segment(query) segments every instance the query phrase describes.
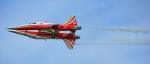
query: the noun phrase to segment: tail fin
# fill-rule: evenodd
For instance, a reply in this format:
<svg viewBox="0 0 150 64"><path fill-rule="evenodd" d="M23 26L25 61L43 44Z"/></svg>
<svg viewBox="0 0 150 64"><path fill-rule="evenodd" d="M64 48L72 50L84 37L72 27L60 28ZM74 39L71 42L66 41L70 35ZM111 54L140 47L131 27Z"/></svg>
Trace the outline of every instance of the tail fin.
<svg viewBox="0 0 150 64"><path fill-rule="evenodd" d="M69 49L73 49L73 48L75 44L75 40L77 39L64 39L65 44L66 44Z"/></svg>
<svg viewBox="0 0 150 64"><path fill-rule="evenodd" d="M68 21L63 24L69 25L72 25L77 26L76 17L77 16L71 16Z"/></svg>

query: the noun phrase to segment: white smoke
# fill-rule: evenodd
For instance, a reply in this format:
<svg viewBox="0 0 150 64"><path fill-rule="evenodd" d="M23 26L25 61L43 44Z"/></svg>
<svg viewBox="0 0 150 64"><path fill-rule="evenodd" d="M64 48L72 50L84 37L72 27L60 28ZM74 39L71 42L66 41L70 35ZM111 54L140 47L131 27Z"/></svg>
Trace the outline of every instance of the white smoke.
<svg viewBox="0 0 150 64"><path fill-rule="evenodd" d="M99 28L99 30L105 31L118 32L125 32L138 33L150 34L150 29L144 29L132 28L127 28L121 27L123 28Z"/></svg>

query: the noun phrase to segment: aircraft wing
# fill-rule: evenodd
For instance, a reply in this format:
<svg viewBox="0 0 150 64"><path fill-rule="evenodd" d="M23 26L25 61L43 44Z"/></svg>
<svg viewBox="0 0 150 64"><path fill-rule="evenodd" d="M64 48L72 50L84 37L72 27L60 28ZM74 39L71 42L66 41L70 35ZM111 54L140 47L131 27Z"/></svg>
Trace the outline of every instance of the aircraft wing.
<svg viewBox="0 0 150 64"><path fill-rule="evenodd" d="M34 32L22 30L9 30L9 32L11 32L22 35L26 36L30 38L37 39L50 39L51 37L52 36L48 33L42 32Z"/></svg>
<svg viewBox="0 0 150 64"><path fill-rule="evenodd" d="M73 49L75 42L76 39L64 39L64 41L66 45L69 49Z"/></svg>

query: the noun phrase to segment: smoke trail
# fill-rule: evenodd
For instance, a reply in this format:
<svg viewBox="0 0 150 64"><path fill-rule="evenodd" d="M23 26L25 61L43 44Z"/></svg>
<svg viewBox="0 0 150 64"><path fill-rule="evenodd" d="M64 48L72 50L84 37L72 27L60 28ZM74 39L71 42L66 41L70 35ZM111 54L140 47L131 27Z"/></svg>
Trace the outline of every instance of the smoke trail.
<svg viewBox="0 0 150 64"><path fill-rule="evenodd" d="M150 45L150 41L142 41L130 40L122 41L124 40L120 41L110 41L96 42L81 42L74 45L82 45L91 46L95 46L108 45Z"/></svg>
<svg viewBox="0 0 150 64"><path fill-rule="evenodd" d="M144 30L146 29L141 29L129 28L99 28L99 30L105 31L118 32L126 32L139 33L150 34L150 29Z"/></svg>
<svg viewBox="0 0 150 64"><path fill-rule="evenodd" d="M77 45L104 45L101 43L76 43L78 44L74 44Z"/></svg>
<svg viewBox="0 0 150 64"><path fill-rule="evenodd" d="M90 32L96 32L101 31L105 32L104 31L112 32L123 32L136 33L131 35L129 34L130 35L126 34L129 36L121 35L119 34L121 33L119 33L118 37L117 34L115 37L107 35L106 35L104 39L100 39L100 41L98 38L94 40L93 39L94 38L91 38L92 40L89 41L89 39L85 39L81 41L78 43L76 44L79 45L94 46L109 45L150 45L150 39L149 41L148 37L149 39L150 29L141 28L137 28L123 27L84 27L89 30L87 30L87 31L91 30L89 29L94 30ZM142 33L139 35L134 35L137 33ZM90 36L86 36L85 38L89 37L90 38ZM108 40L107 38L108 36Z"/></svg>
<svg viewBox="0 0 150 64"><path fill-rule="evenodd" d="M95 46L108 45L150 45L150 40L137 40L135 39L131 40L133 39L129 40L126 39L122 40L117 39L119 40L112 40L108 39L108 41L91 41L89 42L85 41L77 42L75 45L79 46L77 45L81 46L79 45L83 46L81 45L88 46Z"/></svg>

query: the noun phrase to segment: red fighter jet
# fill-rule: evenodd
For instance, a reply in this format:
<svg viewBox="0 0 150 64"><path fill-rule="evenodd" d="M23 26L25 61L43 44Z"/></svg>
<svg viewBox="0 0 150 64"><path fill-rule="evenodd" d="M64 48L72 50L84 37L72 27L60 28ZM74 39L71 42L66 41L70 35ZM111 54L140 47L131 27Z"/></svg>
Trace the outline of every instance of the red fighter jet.
<svg viewBox="0 0 150 64"><path fill-rule="evenodd" d="M76 21L76 16L71 16L67 22L63 24L52 24L48 23L36 22L31 24L23 25L15 27L9 28L7 29L20 30L37 30L41 31L42 30L47 30L45 31L50 30L55 30L56 32L59 31L72 31L70 32L75 33L76 30L81 30L81 29L80 25L79 27Z"/></svg>
<svg viewBox="0 0 150 64"><path fill-rule="evenodd" d="M75 34L76 30L81 30L81 29L80 25L79 27L76 21L76 17L75 16L71 16L70 18L66 23L62 24L57 24L43 23L40 22L39 24L38 22L26 25L19 26L11 28L7 28L11 30L8 31L11 32L22 35L35 39L45 39L43 40L50 39L60 39L64 40L65 43L69 49L73 49L73 48L75 44L76 39L80 39L80 37L76 35ZM64 31L70 31L70 33L66 32Z"/></svg>

